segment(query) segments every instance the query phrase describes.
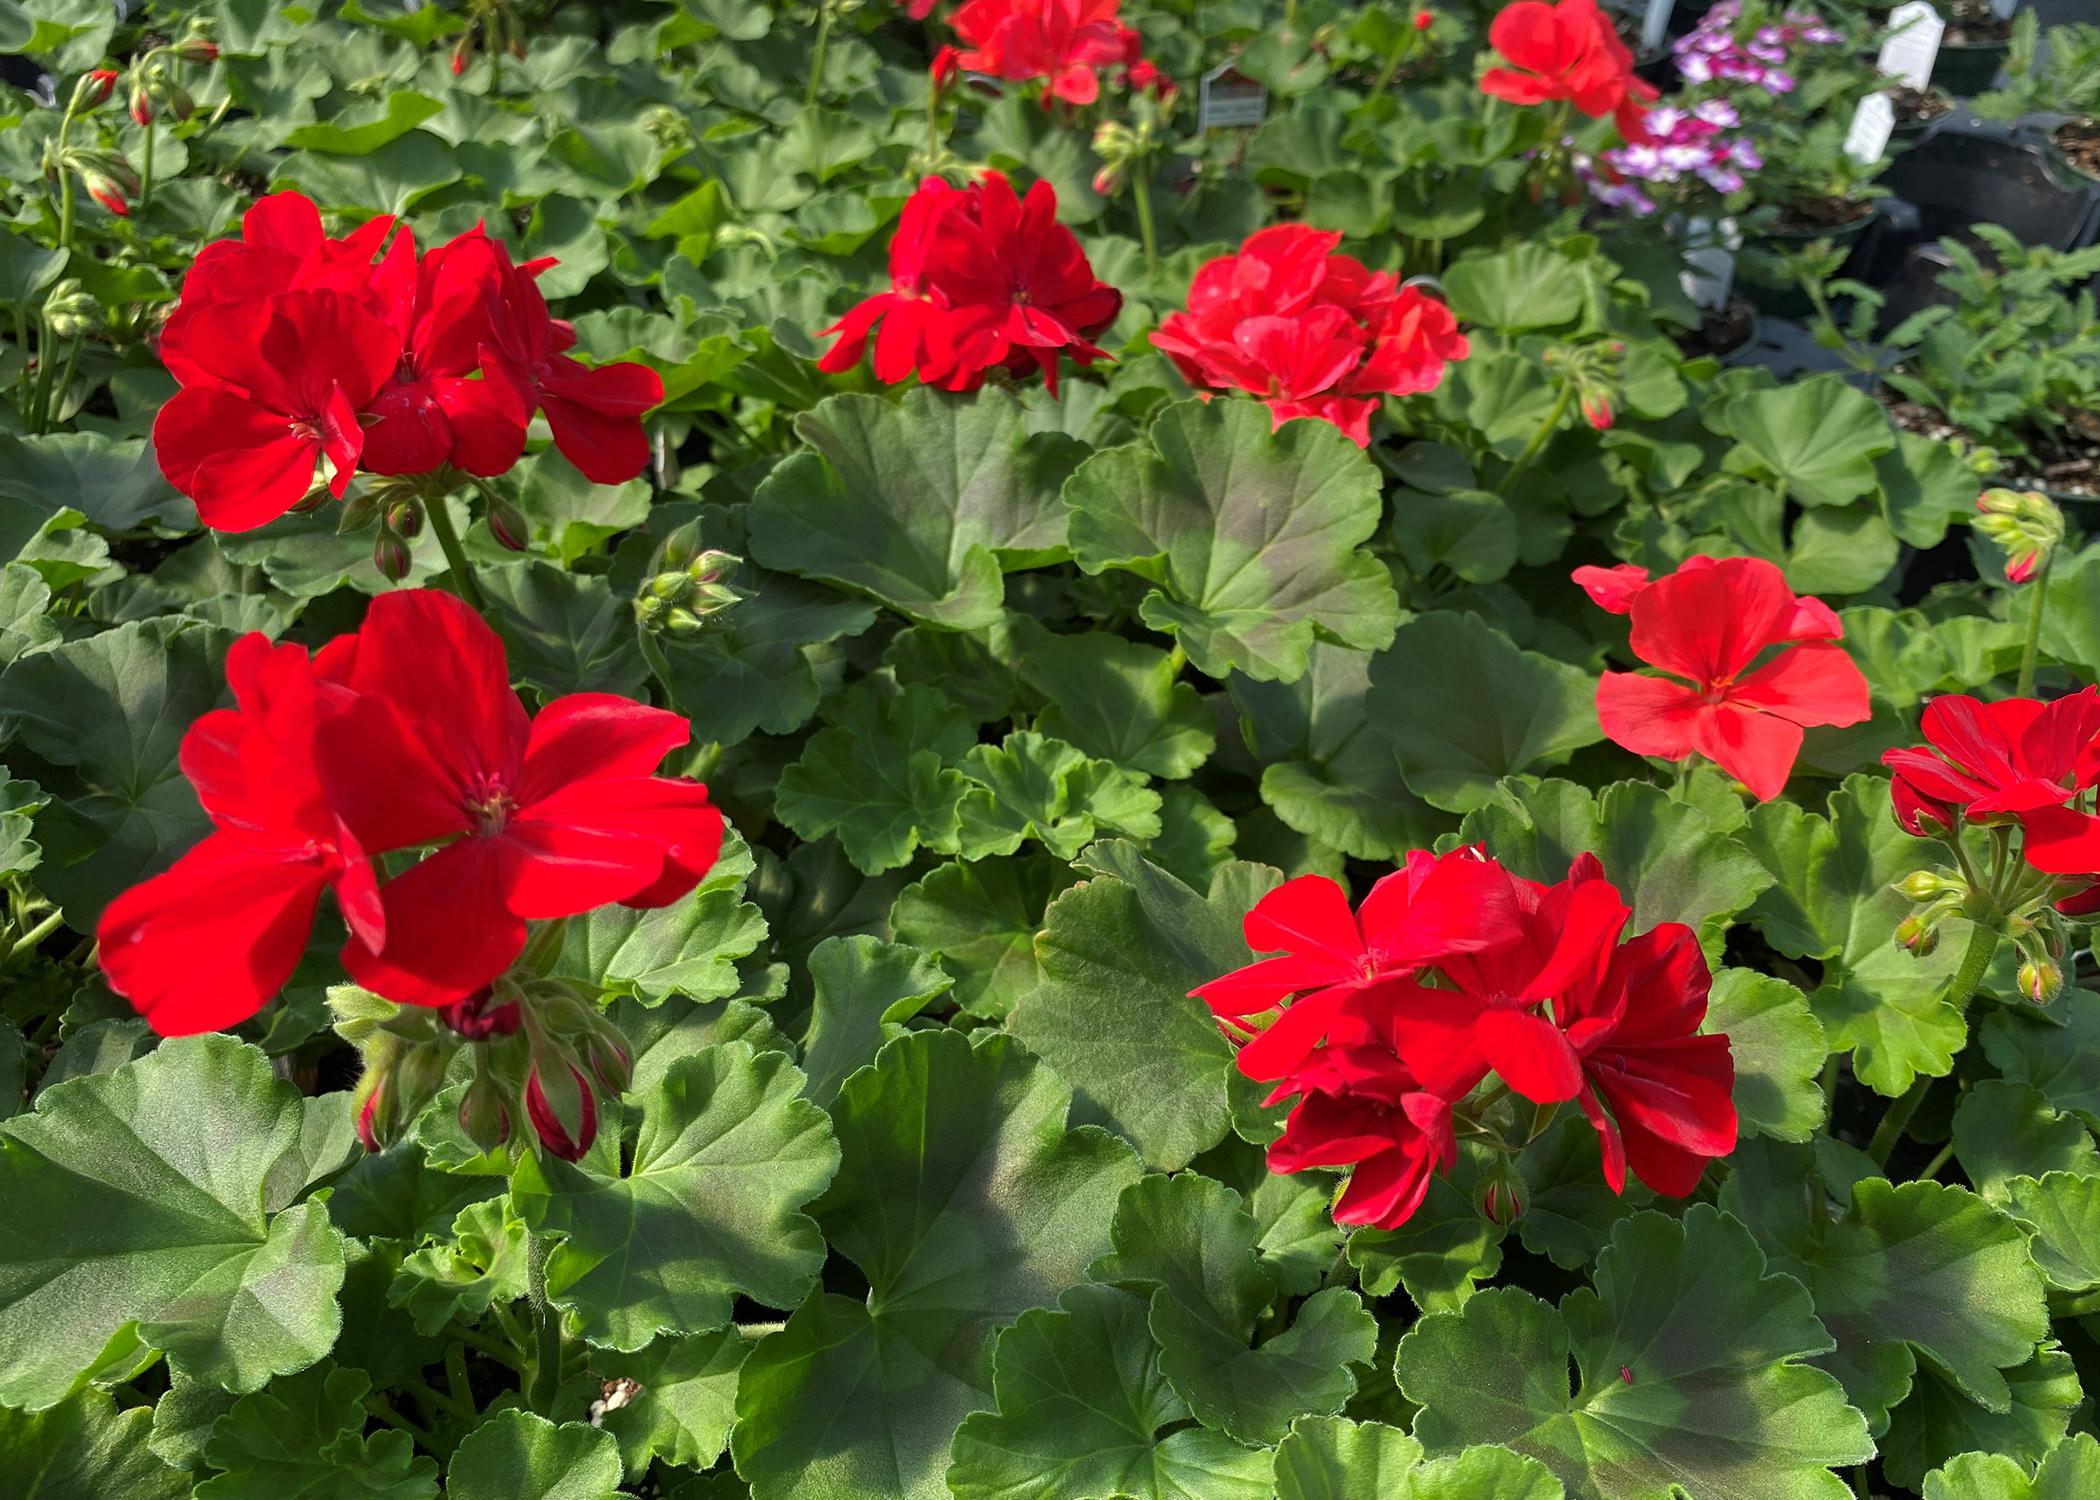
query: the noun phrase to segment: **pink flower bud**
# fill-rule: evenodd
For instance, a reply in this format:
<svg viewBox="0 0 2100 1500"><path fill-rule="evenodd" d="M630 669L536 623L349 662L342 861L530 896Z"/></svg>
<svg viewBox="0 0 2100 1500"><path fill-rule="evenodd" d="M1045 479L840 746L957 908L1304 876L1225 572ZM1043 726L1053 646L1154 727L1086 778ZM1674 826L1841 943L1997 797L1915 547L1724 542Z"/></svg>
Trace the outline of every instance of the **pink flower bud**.
<svg viewBox="0 0 2100 1500"><path fill-rule="evenodd" d="M108 99L121 75L115 69L101 68L88 72L79 88L80 108L85 109L97 107Z"/></svg>
<svg viewBox="0 0 2100 1500"><path fill-rule="evenodd" d="M595 1098L589 1081L572 1064L570 1068L581 1102L580 1124L575 1136L571 1137L566 1127L550 1104L542 1087L539 1071L536 1067L528 1078L526 1100L529 1116L539 1139L549 1152L566 1161L576 1162L587 1152L595 1137L597 1127Z"/></svg>

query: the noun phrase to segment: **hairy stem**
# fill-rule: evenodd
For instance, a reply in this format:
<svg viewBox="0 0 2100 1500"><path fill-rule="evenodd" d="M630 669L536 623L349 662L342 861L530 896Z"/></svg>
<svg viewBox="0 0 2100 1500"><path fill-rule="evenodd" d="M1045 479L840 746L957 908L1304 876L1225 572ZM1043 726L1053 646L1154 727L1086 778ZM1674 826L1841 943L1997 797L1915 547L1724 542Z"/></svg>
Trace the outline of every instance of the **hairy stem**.
<svg viewBox="0 0 2100 1500"><path fill-rule="evenodd" d="M446 559L455 590L461 598L477 611L485 609L486 604L472 566L465 554L449 513L444 496L436 496L424 508L431 528Z"/></svg>
<svg viewBox="0 0 2100 1500"><path fill-rule="evenodd" d="M1155 233L1150 194L1149 161L1140 161L1131 176L1133 200L1145 254L1146 271L1148 282L1156 277L1158 262Z"/></svg>
<svg viewBox="0 0 2100 1500"><path fill-rule="evenodd" d="M1505 490L1530 467L1557 431L1574 398L1575 388L1573 381L1563 382L1559 396L1545 419L1534 433L1504 476L1501 482Z"/></svg>
<svg viewBox="0 0 2100 1500"><path fill-rule="evenodd" d="M2017 681L2016 696L2027 697L2032 696L2038 659L2040 634L2046 601L2046 590L2054 555L2053 548L2045 557L2031 584L2031 600Z"/></svg>
<svg viewBox="0 0 2100 1500"><path fill-rule="evenodd" d="M559 1388L562 1357L562 1335L559 1312L548 1299L546 1288L546 1264L552 1249L551 1241L537 1233L528 1236L526 1263L528 1299L532 1309L536 1333L536 1342L531 1383L527 1395L529 1408L543 1416L551 1415Z"/></svg>

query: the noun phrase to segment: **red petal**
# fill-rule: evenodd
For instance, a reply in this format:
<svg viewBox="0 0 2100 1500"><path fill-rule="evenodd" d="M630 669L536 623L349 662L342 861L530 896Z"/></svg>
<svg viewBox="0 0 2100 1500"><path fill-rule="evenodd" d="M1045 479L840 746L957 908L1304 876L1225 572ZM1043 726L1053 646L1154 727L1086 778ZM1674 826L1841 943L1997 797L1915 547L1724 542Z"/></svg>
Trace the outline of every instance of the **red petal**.
<svg viewBox="0 0 2100 1500"><path fill-rule="evenodd" d="M509 859L498 841L469 837L439 850L381 887L385 929L384 949L376 953L354 934L342 950L342 964L355 982L397 1003L436 1006L462 999L497 978L521 953L528 929L505 905L505 867Z"/></svg>
<svg viewBox="0 0 2100 1500"><path fill-rule="evenodd" d="M521 804L530 804L588 777L646 777L656 770L666 756L690 740L690 722L677 714L612 694L576 693L552 701L531 721L522 774L514 794Z"/></svg>
<svg viewBox="0 0 2100 1500"><path fill-rule="evenodd" d="M1730 701L1751 705L1803 726L1859 724L1870 718L1869 687L1861 671L1841 647L1830 643L1789 646L1728 693Z"/></svg>

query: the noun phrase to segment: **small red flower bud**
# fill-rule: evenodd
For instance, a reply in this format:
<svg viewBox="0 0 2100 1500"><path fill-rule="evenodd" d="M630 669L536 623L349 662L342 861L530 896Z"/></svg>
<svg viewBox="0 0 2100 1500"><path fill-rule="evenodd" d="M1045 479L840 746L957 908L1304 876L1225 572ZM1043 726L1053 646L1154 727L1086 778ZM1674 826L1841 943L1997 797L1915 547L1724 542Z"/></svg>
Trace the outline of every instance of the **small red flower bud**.
<svg viewBox="0 0 2100 1500"><path fill-rule="evenodd" d="M391 582L398 582L408 574L412 565L412 557L407 542L389 527L382 525L378 533L374 549L374 565L381 574Z"/></svg>
<svg viewBox="0 0 2100 1500"><path fill-rule="evenodd" d="M934 56L930 69L931 78L936 87L945 88L955 80L960 71L960 51L952 46L943 46Z"/></svg>
<svg viewBox="0 0 2100 1500"><path fill-rule="evenodd" d="M506 501L497 500L491 503L486 518L490 534L502 547L514 552L526 552L530 544L530 527L518 508Z"/></svg>
<svg viewBox="0 0 2100 1500"><path fill-rule="evenodd" d="M220 50L214 42L202 37L191 37L177 44L173 50L185 61L202 64L209 64L219 58Z"/></svg>
<svg viewBox="0 0 2100 1500"><path fill-rule="evenodd" d="M452 50L449 59L449 69L454 76L461 76L465 71L470 57L470 37L462 37Z"/></svg>
<svg viewBox="0 0 2100 1500"><path fill-rule="evenodd" d="M1416 13L1413 20L1414 29L1419 33L1425 33L1430 30L1434 23L1435 18L1433 12L1425 9Z"/></svg>
<svg viewBox="0 0 2100 1500"><path fill-rule="evenodd" d="M88 72L80 87L80 109L96 108L110 97L121 75L115 69L100 68Z"/></svg>
<svg viewBox="0 0 2100 1500"><path fill-rule="evenodd" d="M129 111L135 123L143 127L151 124L154 118L154 112L151 101L143 91L135 89L130 96Z"/></svg>
<svg viewBox="0 0 2100 1500"><path fill-rule="evenodd" d="M2017 585L2029 582L2034 578L2038 570L2039 554L2031 551L2016 556L2008 561L2005 572L2008 583Z"/></svg>
<svg viewBox="0 0 2100 1500"><path fill-rule="evenodd" d="M83 184L90 197L113 215L120 217L129 217L130 205L117 183L98 173L83 173Z"/></svg>
<svg viewBox="0 0 2100 1500"><path fill-rule="evenodd" d="M1634 1383L1634 1377L1629 1366L1622 1365L1619 1372L1623 1383L1630 1386Z"/></svg>
<svg viewBox="0 0 2100 1500"><path fill-rule="evenodd" d="M1907 833L1917 837L1939 837L1956 824L1956 814L1949 805L1925 796L1904 776L1898 775L1891 784L1892 805L1896 821Z"/></svg>
<svg viewBox="0 0 2100 1500"><path fill-rule="evenodd" d="M1610 429L1614 422L1614 409L1607 393L1584 393L1580 399L1580 410L1585 420L1595 429L1601 431Z"/></svg>
<svg viewBox="0 0 2100 1500"><path fill-rule="evenodd" d="M355 1132L360 1142L369 1153L377 1153L384 1149L384 1144L380 1137L378 1117L384 1085L375 1081L371 1088L366 1092L357 1114L355 1122Z"/></svg>
<svg viewBox="0 0 2100 1500"><path fill-rule="evenodd" d="M528 1077L526 1096L528 1112L536 1133L548 1151L566 1161L576 1162L587 1152L595 1137L597 1123L595 1098L590 1084L583 1074L570 1066L581 1100L581 1120L576 1136L572 1138L546 1097L537 1068Z"/></svg>
<svg viewBox="0 0 2100 1500"><path fill-rule="evenodd" d="M484 986L467 997L438 1008L440 1017L454 1032L471 1040L483 1040L493 1036L510 1036L518 1031L522 1022L521 1008L515 1000L499 1005L491 1005L494 995L493 986Z"/></svg>

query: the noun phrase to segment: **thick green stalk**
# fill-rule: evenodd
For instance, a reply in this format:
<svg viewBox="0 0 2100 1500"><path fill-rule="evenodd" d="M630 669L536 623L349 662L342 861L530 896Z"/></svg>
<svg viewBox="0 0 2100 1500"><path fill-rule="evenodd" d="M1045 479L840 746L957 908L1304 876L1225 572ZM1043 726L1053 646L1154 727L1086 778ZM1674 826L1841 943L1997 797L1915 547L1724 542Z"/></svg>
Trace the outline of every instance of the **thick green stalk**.
<svg viewBox="0 0 2100 1500"><path fill-rule="evenodd" d="M424 508L428 521L446 559L455 590L462 599L479 612L487 607L472 566L465 554L460 540L451 520L444 496L433 496Z"/></svg>
<svg viewBox="0 0 2100 1500"><path fill-rule="evenodd" d="M1506 488L1526 471L1558 430L1574 397L1575 387L1573 380L1563 383L1556 403L1502 479L1501 484Z"/></svg>
<svg viewBox="0 0 2100 1500"><path fill-rule="evenodd" d="M2032 695L2038 658L2040 632L2046 601L2046 590L2054 555L2053 548L2045 557L2031 584L2031 600L2016 689L2016 696L2027 697Z"/></svg>
<svg viewBox="0 0 2100 1500"><path fill-rule="evenodd" d="M1149 183L1150 161L1142 159L1135 166L1131 176L1134 204L1144 250L1148 283L1157 276L1158 259Z"/></svg>
<svg viewBox="0 0 2100 1500"><path fill-rule="evenodd" d="M157 124L150 122L144 126L145 135L142 153L141 184L137 207L142 212L150 201L154 180L155 144L157 133Z"/></svg>
<svg viewBox="0 0 2100 1500"><path fill-rule="evenodd" d="M805 93L805 107L814 104L823 78L828 40L833 21L833 0L819 0L819 15L817 32L812 55L811 69Z"/></svg>
<svg viewBox="0 0 2100 1500"><path fill-rule="evenodd" d="M548 1300L546 1286L546 1265L552 1246L549 1240L538 1234L529 1234L527 1242L526 1266L528 1299L533 1312L536 1336L531 1385L526 1393L529 1407L544 1417L551 1415L559 1389L562 1355L562 1336L559 1311Z"/></svg>

